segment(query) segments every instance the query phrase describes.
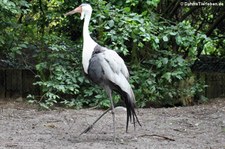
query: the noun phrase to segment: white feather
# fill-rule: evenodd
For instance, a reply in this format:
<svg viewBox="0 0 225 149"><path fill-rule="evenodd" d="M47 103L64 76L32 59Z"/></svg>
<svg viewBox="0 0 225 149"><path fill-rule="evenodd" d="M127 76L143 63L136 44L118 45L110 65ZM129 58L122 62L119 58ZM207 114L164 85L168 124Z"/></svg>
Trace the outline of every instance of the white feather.
<svg viewBox="0 0 225 149"><path fill-rule="evenodd" d="M114 51L110 50L106 50L103 52L98 54L99 59L101 64L101 66L104 72L105 78L107 78L107 80L109 80L120 87L120 88L131 96L131 99L134 99L134 95L131 87L127 79L127 78L129 75L126 65L125 66L123 59Z"/></svg>
<svg viewBox="0 0 225 149"><path fill-rule="evenodd" d="M108 48L104 48L107 50L102 54L104 54L104 58L108 61L113 71L117 73L117 74L122 73L125 77L127 80L129 77L129 72L124 62L124 61L115 51L107 49Z"/></svg>
<svg viewBox="0 0 225 149"><path fill-rule="evenodd" d="M94 48L97 44L95 41L90 38L89 38L85 40L84 41L83 45L82 58L82 63L84 71L86 74L88 73L89 61L91 58Z"/></svg>

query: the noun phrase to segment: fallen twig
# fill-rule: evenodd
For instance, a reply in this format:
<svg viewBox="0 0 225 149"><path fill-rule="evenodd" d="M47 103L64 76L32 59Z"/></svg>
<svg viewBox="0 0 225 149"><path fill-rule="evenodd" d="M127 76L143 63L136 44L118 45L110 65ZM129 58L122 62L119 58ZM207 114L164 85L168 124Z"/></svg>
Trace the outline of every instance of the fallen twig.
<svg viewBox="0 0 225 149"><path fill-rule="evenodd" d="M150 136L148 137L154 136L162 138L166 140L173 141L174 141L176 140L165 136L154 134L144 134L137 137L143 137Z"/></svg>

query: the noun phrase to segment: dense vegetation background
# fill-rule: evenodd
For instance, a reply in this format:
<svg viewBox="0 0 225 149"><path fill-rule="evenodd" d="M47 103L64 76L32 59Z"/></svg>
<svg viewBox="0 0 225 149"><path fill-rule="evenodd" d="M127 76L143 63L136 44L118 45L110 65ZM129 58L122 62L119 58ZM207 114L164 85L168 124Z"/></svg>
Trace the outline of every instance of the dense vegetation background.
<svg viewBox="0 0 225 149"><path fill-rule="evenodd" d="M205 86L203 81L197 79L191 69L194 62L198 59L200 55L208 55L225 56L225 2L222 0L205 0L206 5L202 6L190 6L184 5L192 1L187 0L126 0L122 1L112 0L109 2L101 0L92 1L72 0L0 0L1 19L0 26L0 59L14 66L21 65L26 68L31 70L35 68L37 71L36 76L38 80L34 85L40 86L42 94L38 96L29 95L30 101L34 101L39 103L44 107L48 108L55 104L63 104L70 107L97 106L104 107L109 106L109 101L102 90L96 86L92 85L84 78L81 63L82 37L82 28L83 22L78 14L67 17L62 15L84 2L89 2L93 8L93 12L90 29L93 39L99 43L118 52L125 60L129 68L131 75L130 83L132 84L136 97L137 103L139 107L145 107L151 105L174 105L178 104L187 105L193 102L194 97L199 97ZM217 6L209 6L207 2L217 3ZM115 101L119 101L119 97L115 95Z"/></svg>

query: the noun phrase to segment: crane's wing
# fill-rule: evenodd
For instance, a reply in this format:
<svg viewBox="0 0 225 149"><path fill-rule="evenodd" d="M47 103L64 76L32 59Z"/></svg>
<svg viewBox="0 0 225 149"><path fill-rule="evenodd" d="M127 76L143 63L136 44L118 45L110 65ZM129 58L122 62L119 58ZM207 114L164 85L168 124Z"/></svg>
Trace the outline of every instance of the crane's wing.
<svg viewBox="0 0 225 149"><path fill-rule="evenodd" d="M97 56L99 56L103 58L107 61L109 65L113 72L118 74L121 73L122 73L128 81L129 77L129 73L127 68L125 64L123 59L114 51L106 48L99 45L97 45L94 50L93 55L92 53L92 57L95 56L97 55L95 54L101 54Z"/></svg>
<svg viewBox="0 0 225 149"><path fill-rule="evenodd" d="M130 86L128 82L129 74L128 70L122 58L114 51L97 45L92 55L92 57L89 62L88 72L90 79L94 82L98 84L104 80L105 81L110 81L115 84L119 86L125 91L130 92L127 90L130 90Z"/></svg>
<svg viewBox="0 0 225 149"><path fill-rule="evenodd" d="M127 68L123 60L115 51L111 50L105 50L107 51L103 52L104 58L109 64L109 65L113 71L113 72L118 74L121 73L122 73L127 80L129 79L129 73Z"/></svg>

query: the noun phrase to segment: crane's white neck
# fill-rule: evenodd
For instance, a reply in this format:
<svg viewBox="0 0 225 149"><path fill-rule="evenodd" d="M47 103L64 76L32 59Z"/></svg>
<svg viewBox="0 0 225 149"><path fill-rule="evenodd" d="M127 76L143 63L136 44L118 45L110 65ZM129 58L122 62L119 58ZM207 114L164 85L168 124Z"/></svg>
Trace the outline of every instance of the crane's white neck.
<svg viewBox="0 0 225 149"><path fill-rule="evenodd" d="M85 15L85 17L83 27L83 37L84 41L83 42L87 41L85 40L92 38L90 36L89 29L89 25L91 17L91 13L89 13Z"/></svg>
<svg viewBox="0 0 225 149"><path fill-rule="evenodd" d="M91 37L89 31L89 24L91 17L91 12L86 14L85 13L85 18L83 28L83 43L82 60L83 68L86 74L88 74L88 72L89 60L90 60L95 47L97 44Z"/></svg>

